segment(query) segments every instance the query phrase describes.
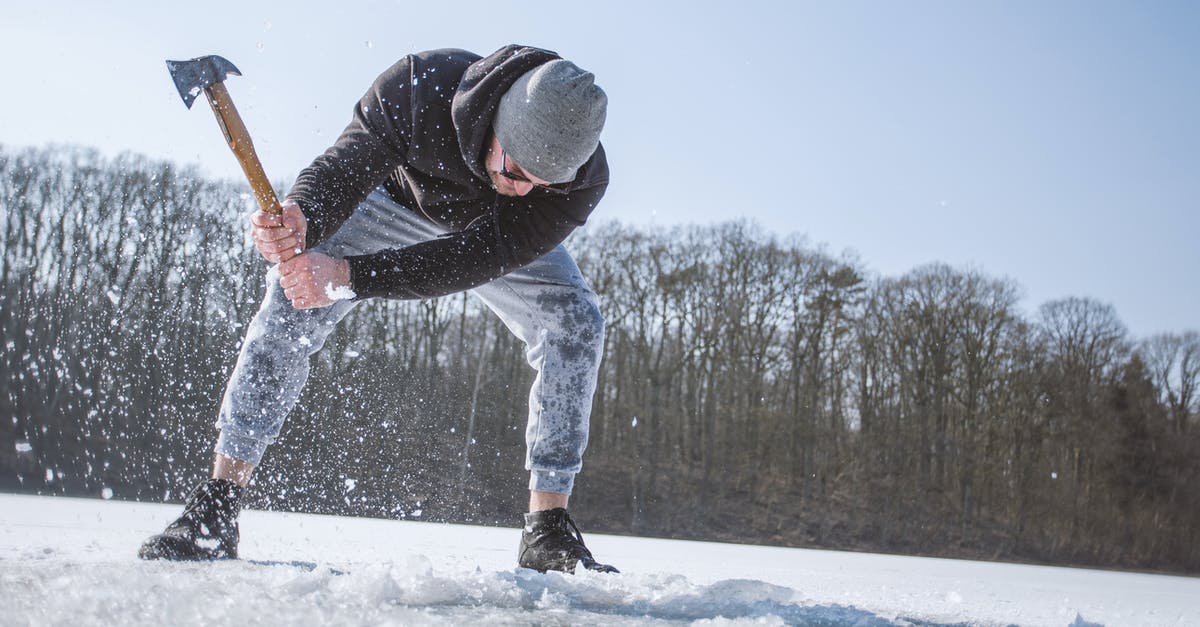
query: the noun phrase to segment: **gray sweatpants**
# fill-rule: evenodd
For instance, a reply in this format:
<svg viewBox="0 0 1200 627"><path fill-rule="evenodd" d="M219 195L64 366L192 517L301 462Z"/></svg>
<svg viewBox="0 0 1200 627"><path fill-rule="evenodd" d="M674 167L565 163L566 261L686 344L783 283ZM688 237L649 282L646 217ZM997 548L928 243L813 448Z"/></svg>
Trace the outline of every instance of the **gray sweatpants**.
<svg viewBox="0 0 1200 627"><path fill-rule="evenodd" d="M604 338L604 321L592 292L569 253L561 245L529 265L470 291L484 302L524 344L527 362L537 371L529 396L526 467L531 472L530 489L570 494L587 442L591 407ZM323 309L294 310L279 286L279 274L274 267L268 272L266 297L247 331L237 364L229 382L217 423L220 434L214 451L258 466L267 446L274 441L307 380L310 356L319 350L335 326L357 303L343 300ZM349 220L327 241L314 249L335 257L366 254L437 238L443 231L417 213L395 203L381 191L376 191L354 211Z"/></svg>

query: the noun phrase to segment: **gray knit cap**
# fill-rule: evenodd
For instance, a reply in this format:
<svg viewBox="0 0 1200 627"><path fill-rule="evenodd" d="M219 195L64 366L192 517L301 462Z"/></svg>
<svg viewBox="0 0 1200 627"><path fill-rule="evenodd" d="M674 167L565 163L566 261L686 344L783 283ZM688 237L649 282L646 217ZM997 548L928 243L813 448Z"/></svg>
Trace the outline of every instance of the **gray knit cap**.
<svg viewBox="0 0 1200 627"><path fill-rule="evenodd" d="M541 65L523 74L500 99L493 126L501 147L525 170L534 176L550 183L564 183L573 179L576 172L594 153L605 121L607 98L603 90L594 84L594 75L581 69L570 61L559 59Z"/></svg>

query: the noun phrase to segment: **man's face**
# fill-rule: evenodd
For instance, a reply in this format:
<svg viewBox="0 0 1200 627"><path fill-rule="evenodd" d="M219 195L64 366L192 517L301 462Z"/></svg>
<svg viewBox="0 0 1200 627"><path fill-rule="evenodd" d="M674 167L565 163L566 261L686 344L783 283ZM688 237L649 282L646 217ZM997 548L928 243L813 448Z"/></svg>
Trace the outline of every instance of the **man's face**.
<svg viewBox="0 0 1200 627"><path fill-rule="evenodd" d="M536 186L545 186L549 183L530 174L503 151L496 136L492 132L489 147L485 157L485 169L494 187L500 194L508 196L523 196L527 194ZM507 171L509 174L527 180L515 180L503 175L501 171Z"/></svg>

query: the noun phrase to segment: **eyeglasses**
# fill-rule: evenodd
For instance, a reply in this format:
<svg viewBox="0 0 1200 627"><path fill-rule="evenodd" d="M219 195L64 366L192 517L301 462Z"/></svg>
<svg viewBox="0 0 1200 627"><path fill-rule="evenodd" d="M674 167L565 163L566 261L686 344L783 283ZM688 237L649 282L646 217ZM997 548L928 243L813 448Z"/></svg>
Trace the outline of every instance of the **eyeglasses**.
<svg viewBox="0 0 1200 627"><path fill-rule="evenodd" d="M557 194L567 194L566 186L570 183L546 185L535 183L525 176L512 172L507 167L508 160L506 151L502 148L501 150L502 158L500 169L498 173L502 176L512 181L517 182L529 183L534 187L549 192Z"/></svg>

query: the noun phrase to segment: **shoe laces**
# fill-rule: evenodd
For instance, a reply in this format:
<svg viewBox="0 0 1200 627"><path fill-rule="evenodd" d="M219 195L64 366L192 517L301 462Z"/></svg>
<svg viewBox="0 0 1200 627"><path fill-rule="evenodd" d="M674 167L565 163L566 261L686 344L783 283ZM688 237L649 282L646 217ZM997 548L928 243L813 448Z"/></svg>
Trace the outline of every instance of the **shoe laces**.
<svg viewBox="0 0 1200 627"><path fill-rule="evenodd" d="M185 502L186 504L183 514L180 518L202 519L206 513L219 512L223 509L232 509L232 503L226 503L230 496L218 494L218 488L208 481L197 485L189 494Z"/></svg>
<svg viewBox="0 0 1200 627"><path fill-rule="evenodd" d="M570 530L564 529L564 531L568 531L569 535L575 542L572 544L577 546L584 554L588 560L595 561L592 554L584 542L582 533L577 525L572 518L569 513L564 512L563 517L564 522L570 527Z"/></svg>

